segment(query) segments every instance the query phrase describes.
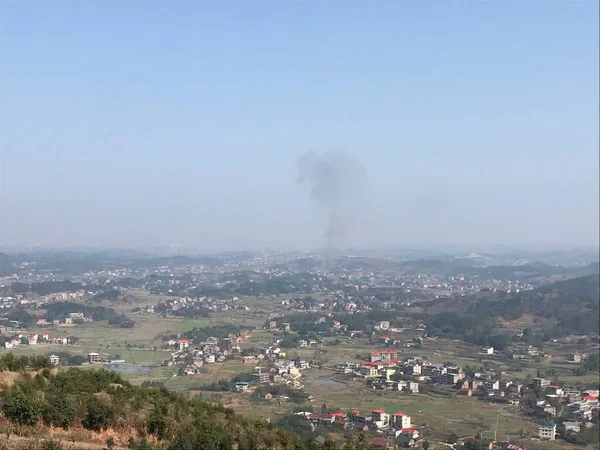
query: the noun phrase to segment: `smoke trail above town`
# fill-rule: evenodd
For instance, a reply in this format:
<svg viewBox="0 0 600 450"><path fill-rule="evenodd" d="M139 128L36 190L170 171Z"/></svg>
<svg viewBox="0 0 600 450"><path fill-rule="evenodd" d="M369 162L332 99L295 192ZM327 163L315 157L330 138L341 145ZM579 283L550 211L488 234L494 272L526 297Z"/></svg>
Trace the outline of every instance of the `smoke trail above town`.
<svg viewBox="0 0 600 450"><path fill-rule="evenodd" d="M320 155L313 152L308 152L300 156L297 162L298 172L297 183L309 185L312 202L319 212L327 216L327 225L324 233L325 241L325 260L330 259L345 243L346 237L353 224L353 220L362 203L367 181L366 170L362 162L340 150L333 150Z"/></svg>

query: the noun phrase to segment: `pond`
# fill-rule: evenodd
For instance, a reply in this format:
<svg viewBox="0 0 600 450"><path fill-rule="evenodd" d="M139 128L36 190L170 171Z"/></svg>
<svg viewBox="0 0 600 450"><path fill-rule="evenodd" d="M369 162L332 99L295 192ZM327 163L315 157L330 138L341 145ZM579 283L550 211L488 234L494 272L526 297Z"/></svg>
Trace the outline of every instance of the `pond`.
<svg viewBox="0 0 600 450"><path fill-rule="evenodd" d="M117 371L129 372L148 373L151 371L152 367L148 366L137 365L121 364L110 364L104 367L108 370Z"/></svg>
<svg viewBox="0 0 600 450"><path fill-rule="evenodd" d="M322 380L316 379L318 380L308 380L308 383L322 386L335 388L346 389L347 385L334 380Z"/></svg>

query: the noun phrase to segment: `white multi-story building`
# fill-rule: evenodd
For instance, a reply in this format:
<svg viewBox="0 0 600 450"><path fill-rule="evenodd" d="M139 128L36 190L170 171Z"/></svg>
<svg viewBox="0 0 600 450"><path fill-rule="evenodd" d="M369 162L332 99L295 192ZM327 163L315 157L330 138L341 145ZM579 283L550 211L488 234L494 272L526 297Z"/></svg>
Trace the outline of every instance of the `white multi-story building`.
<svg viewBox="0 0 600 450"><path fill-rule="evenodd" d="M539 426L539 438L542 440L551 440L551 441L555 440L556 430L556 424L553 422L548 422Z"/></svg>
<svg viewBox="0 0 600 450"><path fill-rule="evenodd" d="M401 429L410 428L411 426L411 417L401 412L397 412L392 415L392 425L396 427L397 429Z"/></svg>

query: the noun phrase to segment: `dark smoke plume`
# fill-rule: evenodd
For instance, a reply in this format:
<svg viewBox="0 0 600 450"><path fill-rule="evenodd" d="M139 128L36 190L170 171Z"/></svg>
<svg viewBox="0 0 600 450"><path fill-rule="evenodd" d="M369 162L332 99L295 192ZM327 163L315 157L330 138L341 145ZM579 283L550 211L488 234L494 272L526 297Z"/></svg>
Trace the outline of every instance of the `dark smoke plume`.
<svg viewBox="0 0 600 450"><path fill-rule="evenodd" d="M297 163L299 176L296 182L309 185L312 200L316 207L328 216L328 224L324 236L326 240L325 245L325 261L334 257L336 251L342 248L345 242L346 235L351 227L353 218L361 207L362 199L366 184L366 171L362 163L358 160L349 156L342 151L331 151L319 156L313 152L305 153L299 158Z"/></svg>

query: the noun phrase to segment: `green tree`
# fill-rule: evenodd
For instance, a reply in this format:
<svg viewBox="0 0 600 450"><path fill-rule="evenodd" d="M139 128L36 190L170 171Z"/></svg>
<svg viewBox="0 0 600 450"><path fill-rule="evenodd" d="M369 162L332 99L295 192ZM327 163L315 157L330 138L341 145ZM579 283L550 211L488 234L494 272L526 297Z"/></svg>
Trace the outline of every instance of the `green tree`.
<svg viewBox="0 0 600 450"><path fill-rule="evenodd" d="M20 388L8 390L5 395L2 404L2 411L8 419L8 420L17 424L31 426L35 425L40 415L41 409L40 404L34 393L36 392L25 394Z"/></svg>
<svg viewBox="0 0 600 450"><path fill-rule="evenodd" d="M72 425L76 415L76 407L72 401L63 393L57 393L48 397L43 409L43 420L48 425L60 427L66 430Z"/></svg>
<svg viewBox="0 0 600 450"><path fill-rule="evenodd" d="M326 440L322 447L323 450L336 450L337 448L334 440Z"/></svg>
<svg viewBox="0 0 600 450"><path fill-rule="evenodd" d="M155 409L148 418L147 423L148 432L151 434L155 434L159 440L164 439L167 428L167 423L166 418L163 412Z"/></svg>
<svg viewBox="0 0 600 450"><path fill-rule="evenodd" d="M113 450L115 446L115 443L113 438L111 437L107 439L106 442L105 441L108 450Z"/></svg>
<svg viewBox="0 0 600 450"><path fill-rule="evenodd" d="M99 431L108 428L110 425L114 414L110 405L106 402L101 400L96 397L92 397L87 406L87 413L82 423L83 427L90 430Z"/></svg>

